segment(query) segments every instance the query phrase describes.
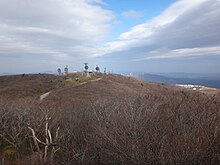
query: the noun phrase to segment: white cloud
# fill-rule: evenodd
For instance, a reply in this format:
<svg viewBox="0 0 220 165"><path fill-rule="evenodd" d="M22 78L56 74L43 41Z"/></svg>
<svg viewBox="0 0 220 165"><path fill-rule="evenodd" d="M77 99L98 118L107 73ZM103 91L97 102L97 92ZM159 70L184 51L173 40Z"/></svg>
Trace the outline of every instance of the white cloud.
<svg viewBox="0 0 220 165"><path fill-rule="evenodd" d="M216 47L212 47L194 48L177 49L173 50L165 50L159 51L161 50L156 51L152 51L148 53L147 53L146 57L138 59L134 59L133 61L141 61L145 60L160 59L176 58L185 57L197 57L210 55L215 56L220 56L220 46Z"/></svg>
<svg viewBox="0 0 220 165"><path fill-rule="evenodd" d="M39 61L40 64L55 63L61 65L60 63L66 63L70 61L76 65L84 60L89 60L95 57L100 57L102 60L108 57L108 62L113 59L119 63L118 58L122 61L135 61L155 59L191 57L220 56L220 33L219 29L220 25L220 4L219 0L179 0L168 8L158 16L132 28L128 31L122 34L115 40L107 43L101 47L96 43L103 42L106 37L109 33L113 23L115 22L114 14L110 11L103 8L103 5L107 5L104 0L39 0L35 1L29 0L0 0L0 69L6 71L17 62L24 64L31 61L33 65L38 66L35 62ZM128 11L125 16L136 18L139 16L137 11ZM2 63L10 64L7 69Z"/></svg>
<svg viewBox="0 0 220 165"><path fill-rule="evenodd" d="M4 56L4 60L9 60L6 56L10 57L11 56L19 58L30 59L34 58L37 60L42 57L48 59L48 61L53 60L71 59L89 58L91 54L95 51L96 47L95 43L103 40L108 34L114 20L114 14L110 11L102 8L99 4L106 4L101 0L39 0L35 1L29 0L0 0L0 64L5 62L2 57Z"/></svg>
<svg viewBox="0 0 220 165"><path fill-rule="evenodd" d="M134 10L130 10L125 12L124 13L123 11L122 16L126 18L137 19L142 17L144 15L139 11Z"/></svg>
<svg viewBox="0 0 220 165"><path fill-rule="evenodd" d="M220 33L219 29L220 25L220 3L216 0L179 0L158 16L150 20L145 23L138 25L134 27L129 31L121 34L119 38L106 44L100 51L96 56L102 56L106 54L116 54L120 56L120 54L127 53L127 59L133 58L134 60L139 59L149 59L164 58L169 57L169 58L177 56L177 57L194 56L196 51L196 55L201 56L213 54L212 50L220 46ZM214 55L220 55L219 48ZM160 52L158 53L151 53L154 52Z"/></svg>
<svg viewBox="0 0 220 165"><path fill-rule="evenodd" d="M102 0L88 0L94 2L95 2L95 3L103 5L108 6L108 4Z"/></svg>

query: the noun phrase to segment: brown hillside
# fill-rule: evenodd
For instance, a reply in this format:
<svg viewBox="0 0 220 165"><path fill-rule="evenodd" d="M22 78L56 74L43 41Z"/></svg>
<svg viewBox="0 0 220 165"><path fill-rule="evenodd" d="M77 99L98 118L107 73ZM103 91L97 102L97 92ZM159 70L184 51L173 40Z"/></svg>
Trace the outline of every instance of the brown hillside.
<svg viewBox="0 0 220 165"><path fill-rule="evenodd" d="M4 76L0 77L0 109L0 158L9 164L16 161L21 164L27 164L31 161L34 164L51 164L51 153L53 153L54 149L58 149L53 158L53 164L162 164L219 164L220 160L220 95L218 92L212 95L200 92L185 89L174 86L155 83L147 83L134 78L117 75L108 75L96 74L87 79L79 73L66 76L46 75L28 75ZM61 128L60 129L58 138L55 142L48 145L48 154L45 159L46 162L42 159L45 155L45 144L38 141L39 147L34 142L29 127L33 128L36 134L37 138L44 142L46 137L49 138L49 135L45 135L46 116L52 117L49 121L49 129L54 138L57 127ZM40 96L48 91L52 91L46 98L40 101Z"/></svg>
<svg viewBox="0 0 220 165"><path fill-rule="evenodd" d="M15 100L20 98L24 98L28 97L33 98L40 97L38 96L53 89L57 86L57 84L61 83L65 79L63 77L59 76L44 74L34 74L36 75L30 74L22 74L24 75L4 76L0 76L0 97L2 97L6 99L11 99Z"/></svg>

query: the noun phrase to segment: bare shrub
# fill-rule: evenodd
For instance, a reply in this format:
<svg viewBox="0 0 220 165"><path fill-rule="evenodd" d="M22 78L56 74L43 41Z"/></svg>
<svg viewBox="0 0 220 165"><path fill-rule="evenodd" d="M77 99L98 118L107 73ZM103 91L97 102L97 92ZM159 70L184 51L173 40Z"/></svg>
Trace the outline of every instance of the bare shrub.
<svg viewBox="0 0 220 165"><path fill-rule="evenodd" d="M164 94L153 93L126 95L109 99L91 100L88 107L83 106L84 102L78 102L77 105L69 103L64 106L43 105L33 101L12 104L8 104L2 100L0 103L0 139L1 163L6 165L16 161L22 164L39 164L40 159L43 164L124 164L218 164L220 151L220 100L218 95L209 96L201 93L195 93L185 90L168 90L164 87L161 91ZM59 126L59 136L55 145L53 145L55 135ZM45 115L50 116L50 122L48 118L45 121ZM53 153L58 148L60 148L56 154ZM52 153L53 159L49 158ZM37 142L33 142L34 138Z"/></svg>

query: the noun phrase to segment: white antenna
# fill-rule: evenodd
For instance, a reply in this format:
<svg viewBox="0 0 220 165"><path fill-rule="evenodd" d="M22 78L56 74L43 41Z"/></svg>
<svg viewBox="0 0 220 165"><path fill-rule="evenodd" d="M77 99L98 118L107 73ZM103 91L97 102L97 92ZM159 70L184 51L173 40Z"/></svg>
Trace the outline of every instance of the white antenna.
<svg viewBox="0 0 220 165"><path fill-rule="evenodd" d="M88 79L90 76L88 71L89 67L88 68L88 63L84 63L85 67L84 66L85 70L86 76Z"/></svg>
<svg viewBox="0 0 220 165"><path fill-rule="evenodd" d="M84 66L85 69L86 74L87 73L89 68L88 65L88 63L84 63L85 67Z"/></svg>

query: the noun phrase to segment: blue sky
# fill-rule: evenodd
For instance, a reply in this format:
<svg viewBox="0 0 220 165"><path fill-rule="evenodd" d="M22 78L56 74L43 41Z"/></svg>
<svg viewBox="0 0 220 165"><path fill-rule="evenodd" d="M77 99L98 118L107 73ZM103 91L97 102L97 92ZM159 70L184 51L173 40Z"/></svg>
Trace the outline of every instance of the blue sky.
<svg viewBox="0 0 220 165"><path fill-rule="evenodd" d="M67 64L71 70L76 70L81 71L84 62L88 62L91 70L98 64L102 69L105 67L116 72L177 72L210 73L219 72L220 60L220 0L142 0L44 0L33 1L29 0L0 0L0 72L11 72L15 73L32 72L38 72L46 70L55 70L59 67L64 68Z"/></svg>
<svg viewBox="0 0 220 165"><path fill-rule="evenodd" d="M173 3L176 1L174 0L126 0L106 0L106 5L103 7L114 12L120 23L117 24L112 32L111 40L116 38L122 33L129 30L129 29L138 24L140 24L158 15ZM139 13L141 17L136 18L132 18L124 17L123 14L124 12L135 11Z"/></svg>

